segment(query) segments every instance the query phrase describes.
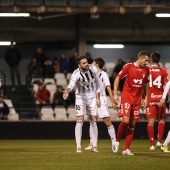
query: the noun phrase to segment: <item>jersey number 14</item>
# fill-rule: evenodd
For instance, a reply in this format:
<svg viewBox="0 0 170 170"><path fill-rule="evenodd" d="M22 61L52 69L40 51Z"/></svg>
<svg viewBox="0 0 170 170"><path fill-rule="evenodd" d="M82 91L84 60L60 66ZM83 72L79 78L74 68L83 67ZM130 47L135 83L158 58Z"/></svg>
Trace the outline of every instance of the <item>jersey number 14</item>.
<svg viewBox="0 0 170 170"><path fill-rule="evenodd" d="M149 83L149 87L153 87L153 85L158 87L156 88L161 88L162 83L161 82L161 76L159 76L153 80L153 79L152 75L149 76L150 82Z"/></svg>

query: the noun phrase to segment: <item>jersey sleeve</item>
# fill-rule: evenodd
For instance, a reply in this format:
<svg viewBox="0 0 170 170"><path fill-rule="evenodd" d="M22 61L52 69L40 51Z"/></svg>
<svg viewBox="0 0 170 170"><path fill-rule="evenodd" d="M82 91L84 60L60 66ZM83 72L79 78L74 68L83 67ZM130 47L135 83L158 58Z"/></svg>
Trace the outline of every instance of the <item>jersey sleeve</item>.
<svg viewBox="0 0 170 170"><path fill-rule="evenodd" d="M162 97L164 99L166 99L167 94L170 89L170 80L169 80L164 89L164 91Z"/></svg>
<svg viewBox="0 0 170 170"><path fill-rule="evenodd" d="M109 78L107 73L105 73L103 77L105 85L105 87L110 86L110 83Z"/></svg>
<svg viewBox="0 0 170 170"><path fill-rule="evenodd" d="M72 75L71 78L69 85L68 84L67 89L70 88L72 91L73 89L76 85L77 79L78 81L77 74L77 70L75 70Z"/></svg>
<svg viewBox="0 0 170 170"><path fill-rule="evenodd" d="M98 71L96 67L94 65L93 67L94 71L96 76L95 75L96 87L96 92L100 92L101 91L100 88L101 90L100 85L100 80Z"/></svg>
<svg viewBox="0 0 170 170"><path fill-rule="evenodd" d="M122 79L128 75L128 72L130 64L126 64L122 69L117 76L121 79Z"/></svg>

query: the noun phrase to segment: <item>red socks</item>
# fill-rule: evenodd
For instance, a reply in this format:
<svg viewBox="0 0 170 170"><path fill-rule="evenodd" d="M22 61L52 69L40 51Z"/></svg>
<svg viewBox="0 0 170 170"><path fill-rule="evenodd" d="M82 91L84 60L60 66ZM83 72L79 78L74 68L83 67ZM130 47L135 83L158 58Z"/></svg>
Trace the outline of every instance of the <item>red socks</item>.
<svg viewBox="0 0 170 170"><path fill-rule="evenodd" d="M127 129L129 123L125 121L122 121L119 126L118 129L117 133L117 137L116 141L120 142L121 138L122 137L124 133Z"/></svg>
<svg viewBox="0 0 170 170"><path fill-rule="evenodd" d="M165 122L161 121L160 121L158 125L158 139L157 140L161 143L162 138L164 133L165 126Z"/></svg>
<svg viewBox="0 0 170 170"><path fill-rule="evenodd" d="M125 140L125 145L124 150L129 149L131 143L134 135L134 130L135 126L130 124L129 125L127 129Z"/></svg>
<svg viewBox="0 0 170 170"><path fill-rule="evenodd" d="M152 145L155 146L154 141L154 125L153 124L149 124L149 122L147 128L149 140L150 142L151 147Z"/></svg>

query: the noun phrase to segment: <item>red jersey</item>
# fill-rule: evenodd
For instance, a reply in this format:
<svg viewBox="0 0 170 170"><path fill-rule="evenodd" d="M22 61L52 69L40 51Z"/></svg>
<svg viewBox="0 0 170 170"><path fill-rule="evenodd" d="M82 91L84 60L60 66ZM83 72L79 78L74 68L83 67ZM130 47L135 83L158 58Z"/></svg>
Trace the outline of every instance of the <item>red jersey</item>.
<svg viewBox="0 0 170 170"><path fill-rule="evenodd" d="M149 77L150 82L149 80L148 98L148 102L150 103L155 102L159 102L162 97L163 92L163 88L164 84L168 82L168 75L167 71L163 68L162 68L159 66L155 65L151 65L149 69L150 74Z"/></svg>
<svg viewBox="0 0 170 170"><path fill-rule="evenodd" d="M124 87L123 86L122 96L122 100L123 100L131 104L138 105L140 105L141 101L142 92L145 84L149 82L148 78L149 76L149 69L146 65L146 67L138 67L133 64L135 63L127 63L119 73L118 76L120 79L125 78Z"/></svg>
<svg viewBox="0 0 170 170"><path fill-rule="evenodd" d="M37 91L36 96L36 100L41 103L44 101L47 102L51 101L50 100L50 93L46 88L42 88L42 89Z"/></svg>

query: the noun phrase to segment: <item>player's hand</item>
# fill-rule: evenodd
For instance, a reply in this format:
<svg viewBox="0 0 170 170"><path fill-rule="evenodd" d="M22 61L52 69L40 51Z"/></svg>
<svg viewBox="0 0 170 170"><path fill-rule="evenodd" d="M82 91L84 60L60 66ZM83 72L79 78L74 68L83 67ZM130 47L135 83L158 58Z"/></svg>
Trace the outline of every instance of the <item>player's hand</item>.
<svg viewBox="0 0 170 170"><path fill-rule="evenodd" d="M116 110L117 108L118 103L117 105L113 100L112 105L113 109Z"/></svg>
<svg viewBox="0 0 170 170"><path fill-rule="evenodd" d="M113 98L113 104L114 102L117 106L118 104L118 95L114 95Z"/></svg>
<svg viewBox="0 0 170 170"><path fill-rule="evenodd" d="M159 107L166 105L165 104L165 99L161 99L159 102Z"/></svg>
<svg viewBox="0 0 170 170"><path fill-rule="evenodd" d="M63 93L63 99L66 100L67 100L67 99L69 95L70 94L66 91L62 91Z"/></svg>

